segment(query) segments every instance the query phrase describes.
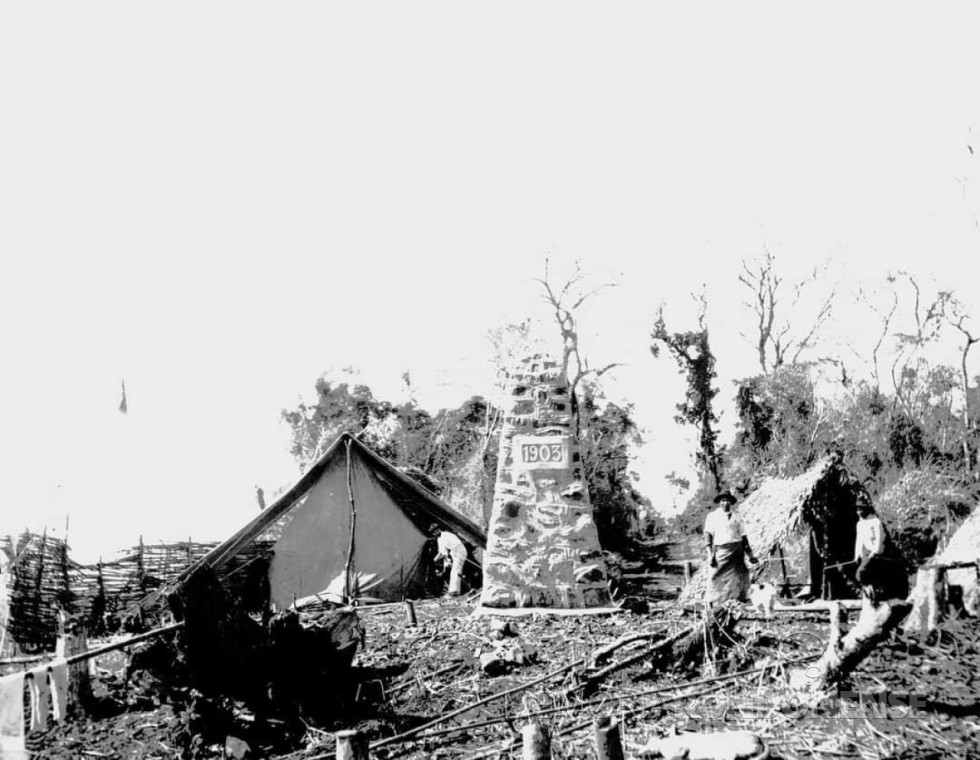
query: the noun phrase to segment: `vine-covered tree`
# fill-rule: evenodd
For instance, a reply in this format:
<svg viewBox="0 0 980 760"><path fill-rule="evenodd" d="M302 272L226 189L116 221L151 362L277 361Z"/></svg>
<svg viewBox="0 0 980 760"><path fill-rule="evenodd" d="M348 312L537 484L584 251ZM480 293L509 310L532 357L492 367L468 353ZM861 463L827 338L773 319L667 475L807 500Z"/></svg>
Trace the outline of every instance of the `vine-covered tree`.
<svg viewBox="0 0 980 760"><path fill-rule="evenodd" d="M651 336L652 342L650 349L655 357L659 357L662 348L666 348L686 376L687 388L684 401L676 405L678 413L674 418L678 423L693 425L699 432L699 444L695 459L704 473L711 477L711 486L717 490L722 484L721 455L717 445L717 419L712 402L719 391L713 386L716 378L715 359L710 347L709 335L705 320L706 310L706 301L703 293L699 298L698 329L676 333L668 330L664 317L664 308L661 304Z"/></svg>

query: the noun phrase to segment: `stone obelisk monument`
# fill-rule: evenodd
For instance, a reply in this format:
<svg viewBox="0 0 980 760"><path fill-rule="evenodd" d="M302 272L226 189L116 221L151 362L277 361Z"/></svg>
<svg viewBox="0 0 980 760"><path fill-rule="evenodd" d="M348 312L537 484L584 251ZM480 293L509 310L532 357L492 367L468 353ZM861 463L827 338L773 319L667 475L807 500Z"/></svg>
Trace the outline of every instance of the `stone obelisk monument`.
<svg viewBox="0 0 980 760"><path fill-rule="evenodd" d="M525 360L509 377L507 408L500 443L498 468L483 571L482 606L499 608L516 607L570 608L607 606L611 603L604 563L587 488L568 384L556 362L537 356Z"/></svg>

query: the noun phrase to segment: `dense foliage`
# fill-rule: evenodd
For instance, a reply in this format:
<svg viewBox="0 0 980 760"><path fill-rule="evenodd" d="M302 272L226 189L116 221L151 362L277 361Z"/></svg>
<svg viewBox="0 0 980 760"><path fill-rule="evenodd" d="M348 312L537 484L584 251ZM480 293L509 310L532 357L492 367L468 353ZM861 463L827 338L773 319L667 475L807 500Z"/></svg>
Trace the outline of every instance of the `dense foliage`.
<svg viewBox="0 0 980 760"><path fill-rule="evenodd" d="M292 432L292 453L304 468L315 461L338 436L345 432L354 434L374 451L419 481L479 524L485 524L496 463L496 447L489 445L494 433L488 402L479 396L472 397L455 409L442 410L434 416L411 402L396 404L375 398L371 390L363 385L333 384L321 377L316 384L317 399L314 404L300 404L296 409L283 411L282 415Z"/></svg>
<svg viewBox="0 0 980 760"><path fill-rule="evenodd" d="M476 395L455 409L441 410L433 416L409 402L401 405L376 399L370 389L363 385L333 384L322 378L316 383L317 403L300 405L282 413L292 432L292 454L305 466L318 458L341 432L355 433L366 445L405 471L476 522L485 526L489 519L496 469L499 432L498 416L486 400ZM584 470L602 543L608 548L622 548L628 540L643 500L635 488L629 470L629 447L640 439L630 408L597 402L594 388L585 383L579 408L581 418Z"/></svg>
<svg viewBox="0 0 980 760"><path fill-rule="evenodd" d="M639 432L631 416L632 408L609 403L601 407L597 404L594 393L586 386L579 409L583 419L582 450L587 482L602 546L610 550L626 550L635 532L639 511L646 501L636 489L629 468L631 446L641 443Z"/></svg>

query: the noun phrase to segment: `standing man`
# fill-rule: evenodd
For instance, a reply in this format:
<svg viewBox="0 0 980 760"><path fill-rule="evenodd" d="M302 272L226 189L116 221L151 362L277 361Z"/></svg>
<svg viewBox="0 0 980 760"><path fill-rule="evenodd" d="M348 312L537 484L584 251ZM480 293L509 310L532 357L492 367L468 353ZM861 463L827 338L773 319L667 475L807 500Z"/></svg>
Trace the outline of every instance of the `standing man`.
<svg viewBox="0 0 980 760"><path fill-rule="evenodd" d="M855 506L859 518L856 527L856 535L854 555L854 560L860 564L864 563L872 557L884 554L885 545L884 528L882 522L873 509L869 494L865 489L861 488L855 493Z"/></svg>
<svg viewBox="0 0 980 760"><path fill-rule="evenodd" d="M735 509L736 498L730 491L723 491L715 497L714 502L719 506L707 516L704 528L705 543L711 572L705 598L709 602L723 602L729 600L746 601L750 582L749 569L746 563L746 556L755 566L756 560L748 541L740 516Z"/></svg>
<svg viewBox="0 0 980 760"><path fill-rule="evenodd" d="M855 506L858 516L854 554L854 561L858 563L856 579L861 586L862 593L873 605L888 599L906 598L909 592L907 575L903 564L889 556L887 532L882 521L873 508L870 496L865 487L857 487L854 496Z"/></svg>
<svg viewBox="0 0 980 760"><path fill-rule="evenodd" d="M438 525L433 524L430 530L432 536L436 537L438 551L434 561L444 559L451 562L449 589L449 596L458 596L461 592L462 574L468 554L465 546L459 537Z"/></svg>

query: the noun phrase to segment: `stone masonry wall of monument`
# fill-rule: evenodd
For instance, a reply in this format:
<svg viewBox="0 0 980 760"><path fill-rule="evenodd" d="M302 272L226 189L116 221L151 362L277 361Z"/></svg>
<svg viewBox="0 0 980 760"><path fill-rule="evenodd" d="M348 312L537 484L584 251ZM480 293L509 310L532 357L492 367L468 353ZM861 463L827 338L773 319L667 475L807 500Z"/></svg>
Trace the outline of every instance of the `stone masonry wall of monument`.
<svg viewBox="0 0 980 760"><path fill-rule="evenodd" d="M585 478L567 381L554 361L537 356L525 360L509 377L509 403L501 437L495 492L484 562L484 581L481 603L489 607L594 607L610 605L607 577Z"/></svg>

